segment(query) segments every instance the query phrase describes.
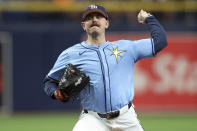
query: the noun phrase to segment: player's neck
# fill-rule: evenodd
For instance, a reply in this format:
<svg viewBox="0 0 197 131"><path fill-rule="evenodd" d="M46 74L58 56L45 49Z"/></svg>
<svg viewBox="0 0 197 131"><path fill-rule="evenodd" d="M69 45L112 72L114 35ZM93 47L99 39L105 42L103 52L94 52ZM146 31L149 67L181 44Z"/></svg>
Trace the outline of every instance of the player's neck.
<svg viewBox="0 0 197 131"><path fill-rule="evenodd" d="M104 43L106 42L105 35L101 35L101 36L98 35L97 37L93 37L89 36L88 37L86 41L87 45L88 44L99 46Z"/></svg>

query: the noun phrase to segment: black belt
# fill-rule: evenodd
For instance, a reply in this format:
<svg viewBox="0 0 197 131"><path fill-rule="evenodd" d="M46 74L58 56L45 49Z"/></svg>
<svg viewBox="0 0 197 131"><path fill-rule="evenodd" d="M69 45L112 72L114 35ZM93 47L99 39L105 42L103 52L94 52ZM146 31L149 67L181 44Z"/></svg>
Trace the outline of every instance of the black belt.
<svg viewBox="0 0 197 131"><path fill-rule="evenodd" d="M120 115L120 111L118 110L116 111L110 112L105 114L97 113L101 118L112 119L118 117ZM128 110L132 105L132 102L129 102L128 106ZM84 109L84 113L88 113L88 110Z"/></svg>

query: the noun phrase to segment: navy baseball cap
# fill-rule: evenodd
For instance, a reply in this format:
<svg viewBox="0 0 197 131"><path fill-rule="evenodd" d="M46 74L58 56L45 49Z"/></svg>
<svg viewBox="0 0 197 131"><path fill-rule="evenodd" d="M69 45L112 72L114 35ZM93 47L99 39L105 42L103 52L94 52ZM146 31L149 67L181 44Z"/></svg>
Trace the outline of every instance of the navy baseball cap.
<svg viewBox="0 0 197 131"><path fill-rule="evenodd" d="M82 16L82 20L84 21L87 15L91 13L96 12L100 13L107 19L108 19L108 15L104 7L100 5L92 5L88 6L88 8L85 8L87 9L83 12Z"/></svg>

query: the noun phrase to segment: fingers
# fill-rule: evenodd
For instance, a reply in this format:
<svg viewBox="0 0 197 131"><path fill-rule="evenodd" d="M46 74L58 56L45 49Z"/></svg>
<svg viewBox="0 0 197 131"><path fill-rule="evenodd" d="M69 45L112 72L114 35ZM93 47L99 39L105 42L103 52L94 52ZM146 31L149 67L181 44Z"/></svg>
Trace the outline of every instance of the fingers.
<svg viewBox="0 0 197 131"><path fill-rule="evenodd" d="M56 90L54 93L55 98L61 101L66 101L70 98L69 97L66 93L62 93L60 90Z"/></svg>
<svg viewBox="0 0 197 131"><path fill-rule="evenodd" d="M64 97L60 90L56 90L54 93L55 98L59 100L64 100Z"/></svg>
<svg viewBox="0 0 197 131"><path fill-rule="evenodd" d="M148 13L142 9L141 9L138 15L138 22L142 24L145 24L145 19L150 16L153 16L149 13Z"/></svg>

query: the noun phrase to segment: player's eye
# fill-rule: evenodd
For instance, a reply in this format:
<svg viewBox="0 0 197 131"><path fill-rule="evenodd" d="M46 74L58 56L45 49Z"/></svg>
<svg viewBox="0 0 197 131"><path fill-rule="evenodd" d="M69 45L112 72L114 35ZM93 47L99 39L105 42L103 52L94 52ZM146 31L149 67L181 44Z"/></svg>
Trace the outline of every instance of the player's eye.
<svg viewBox="0 0 197 131"><path fill-rule="evenodd" d="M89 16L88 16L84 19L86 20L90 20L93 19Z"/></svg>
<svg viewBox="0 0 197 131"><path fill-rule="evenodd" d="M87 15L85 19L85 20L89 20L93 19L93 15Z"/></svg>
<svg viewBox="0 0 197 131"><path fill-rule="evenodd" d="M99 13L97 13L96 16L97 19L99 19L103 17L104 16Z"/></svg>
<svg viewBox="0 0 197 131"><path fill-rule="evenodd" d="M100 19L102 17L98 15L98 16L95 17L98 19Z"/></svg>
<svg viewBox="0 0 197 131"><path fill-rule="evenodd" d="M85 19L86 20L91 20L95 17L97 18L95 19L100 19L104 17L102 14L98 13L94 13L87 15Z"/></svg>

